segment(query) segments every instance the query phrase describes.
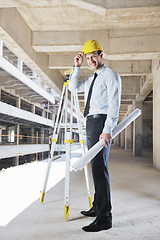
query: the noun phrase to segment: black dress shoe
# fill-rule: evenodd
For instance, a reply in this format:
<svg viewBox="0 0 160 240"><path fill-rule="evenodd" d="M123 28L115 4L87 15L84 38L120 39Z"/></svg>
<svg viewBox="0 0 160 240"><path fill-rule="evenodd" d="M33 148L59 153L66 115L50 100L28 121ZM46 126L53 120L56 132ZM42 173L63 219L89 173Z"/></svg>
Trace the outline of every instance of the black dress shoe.
<svg viewBox="0 0 160 240"><path fill-rule="evenodd" d="M81 211L81 214L89 217L95 217L96 215L96 214L93 207L87 211Z"/></svg>
<svg viewBox="0 0 160 240"><path fill-rule="evenodd" d="M99 220L96 218L92 223L87 226L84 226L82 229L87 232L96 232L104 230L108 230L108 229L112 228L112 221L107 219L108 220L103 221L105 220L101 221L103 220Z"/></svg>

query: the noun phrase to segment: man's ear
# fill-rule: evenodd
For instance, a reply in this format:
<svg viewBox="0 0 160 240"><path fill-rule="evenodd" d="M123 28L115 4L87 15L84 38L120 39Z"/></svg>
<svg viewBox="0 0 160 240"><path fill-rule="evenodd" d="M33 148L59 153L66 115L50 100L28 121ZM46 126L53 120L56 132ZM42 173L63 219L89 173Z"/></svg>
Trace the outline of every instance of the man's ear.
<svg viewBox="0 0 160 240"><path fill-rule="evenodd" d="M99 55L102 61L103 57L103 53L102 51Z"/></svg>

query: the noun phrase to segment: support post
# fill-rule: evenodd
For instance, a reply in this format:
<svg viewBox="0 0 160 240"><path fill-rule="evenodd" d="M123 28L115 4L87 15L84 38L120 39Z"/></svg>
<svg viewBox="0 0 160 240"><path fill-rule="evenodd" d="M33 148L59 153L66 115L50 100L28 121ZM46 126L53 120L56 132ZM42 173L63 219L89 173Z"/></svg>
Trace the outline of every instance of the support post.
<svg viewBox="0 0 160 240"><path fill-rule="evenodd" d="M160 134L160 123L159 125L160 117L160 93L159 95L160 89L160 61L158 60L152 60L153 81L153 163L154 167L160 170L160 142L159 138Z"/></svg>
<svg viewBox="0 0 160 240"><path fill-rule="evenodd" d="M24 71L23 70L23 61L18 57L17 67L20 72Z"/></svg>
<svg viewBox="0 0 160 240"><path fill-rule="evenodd" d="M21 98L19 97L17 97L16 102L16 107L20 109L21 105Z"/></svg>
<svg viewBox="0 0 160 240"><path fill-rule="evenodd" d="M142 154L142 115L138 117L133 123L133 156L141 156ZM142 102L136 102L135 104L135 108L138 108L142 110Z"/></svg>
<svg viewBox="0 0 160 240"><path fill-rule="evenodd" d="M19 124L17 124L17 167L19 164L19 131L20 133L19 128Z"/></svg>
<svg viewBox="0 0 160 240"><path fill-rule="evenodd" d="M117 135L114 140L115 147L116 146L118 146L119 148L120 144L120 140L119 135Z"/></svg>
<svg viewBox="0 0 160 240"><path fill-rule="evenodd" d="M3 57L3 42L4 41L0 40L0 57Z"/></svg>
<svg viewBox="0 0 160 240"><path fill-rule="evenodd" d="M125 130L125 150L131 150L132 148L132 124L130 124Z"/></svg>
<svg viewBox="0 0 160 240"><path fill-rule="evenodd" d="M120 146L121 148L125 148L125 131L123 130L120 135Z"/></svg>
<svg viewBox="0 0 160 240"><path fill-rule="evenodd" d="M40 140L41 144L44 144L44 128L41 128L41 136ZM42 161L44 158L44 152L42 152Z"/></svg>
<svg viewBox="0 0 160 240"><path fill-rule="evenodd" d="M36 161L38 161L38 132L37 130L36 137Z"/></svg>

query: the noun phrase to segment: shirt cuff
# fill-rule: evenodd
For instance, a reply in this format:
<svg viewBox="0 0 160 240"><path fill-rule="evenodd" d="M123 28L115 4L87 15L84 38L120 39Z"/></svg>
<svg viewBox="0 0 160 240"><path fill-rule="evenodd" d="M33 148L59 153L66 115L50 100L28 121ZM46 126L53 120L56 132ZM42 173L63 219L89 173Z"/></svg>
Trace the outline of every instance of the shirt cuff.
<svg viewBox="0 0 160 240"><path fill-rule="evenodd" d="M80 68L80 67L73 66L73 70L79 72Z"/></svg>
<svg viewBox="0 0 160 240"><path fill-rule="evenodd" d="M112 128L108 126L107 126L103 128L103 133L107 133L112 134Z"/></svg>

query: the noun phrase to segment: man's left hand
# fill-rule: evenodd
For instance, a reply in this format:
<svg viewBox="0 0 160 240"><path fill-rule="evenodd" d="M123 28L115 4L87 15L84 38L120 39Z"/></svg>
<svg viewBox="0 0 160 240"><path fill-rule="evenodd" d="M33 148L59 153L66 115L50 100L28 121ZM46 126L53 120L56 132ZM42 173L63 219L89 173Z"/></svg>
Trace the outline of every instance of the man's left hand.
<svg viewBox="0 0 160 240"><path fill-rule="evenodd" d="M106 149L107 145L111 144L112 140L112 137L110 133L102 133L99 138L99 140L103 139L104 141L104 146Z"/></svg>

